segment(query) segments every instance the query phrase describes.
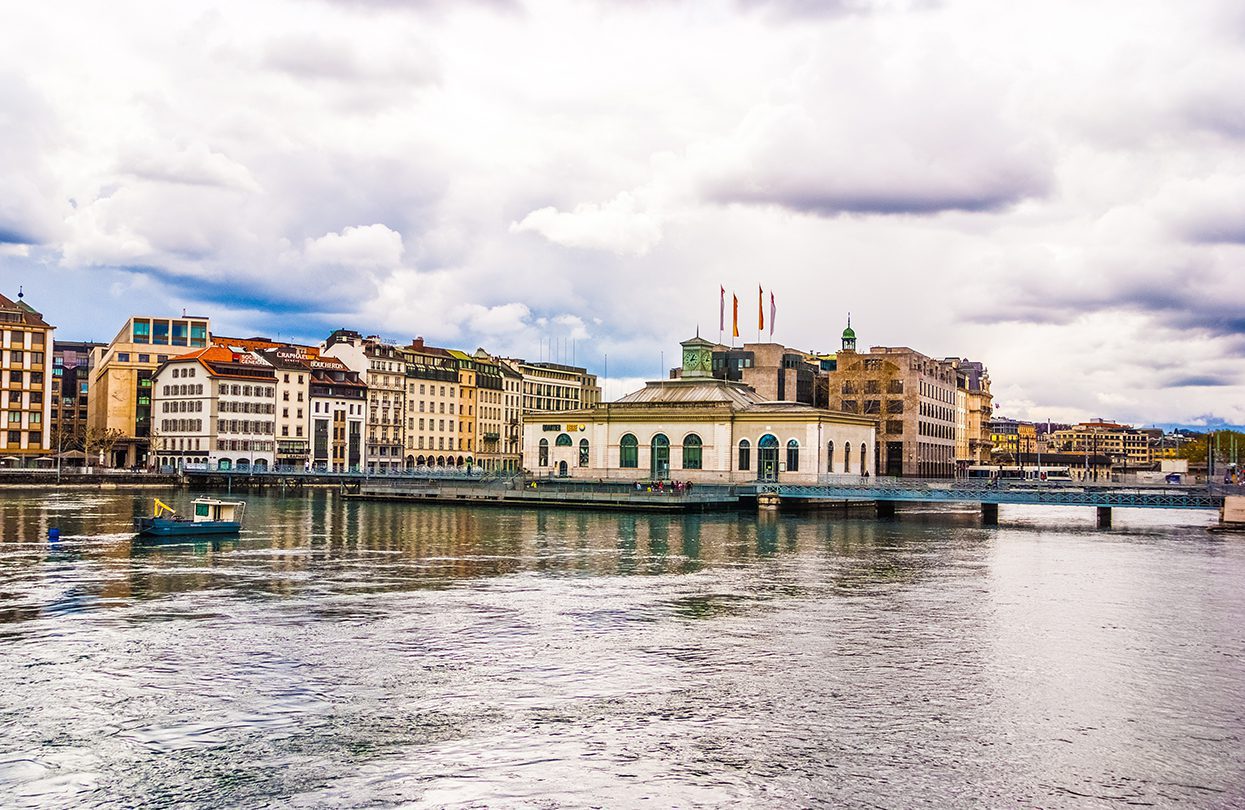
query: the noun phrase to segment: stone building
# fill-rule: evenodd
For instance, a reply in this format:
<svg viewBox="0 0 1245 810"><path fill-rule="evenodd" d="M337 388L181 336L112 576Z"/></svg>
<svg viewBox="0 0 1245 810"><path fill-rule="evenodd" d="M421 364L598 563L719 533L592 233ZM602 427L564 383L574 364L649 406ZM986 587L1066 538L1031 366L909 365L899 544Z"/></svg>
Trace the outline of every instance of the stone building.
<svg viewBox="0 0 1245 810"><path fill-rule="evenodd" d="M376 336L364 337L352 330L339 329L329 335L320 351L322 357L335 357L360 376L368 391L365 454L365 467L372 472L393 472L404 468L404 457L407 395L406 358L398 347L384 342Z"/></svg>
<svg viewBox="0 0 1245 810"><path fill-rule="evenodd" d="M601 392L596 375L588 372L585 368L549 362L532 362L516 359L507 359L509 363L522 375L522 397L521 406L524 413L545 411L554 412L590 408L601 402Z"/></svg>
<svg viewBox="0 0 1245 810"><path fill-rule="evenodd" d="M957 419L956 461L962 467L991 463L992 442L989 423L993 415L993 408L989 373L983 363L966 359L952 357L945 360L955 371L956 383Z"/></svg>
<svg viewBox="0 0 1245 810"><path fill-rule="evenodd" d="M300 469L307 467L311 460L310 384L312 376L311 361L318 358L318 351L315 347L292 344L285 344L257 350L253 353L273 367L276 388L275 411L275 463L277 467Z"/></svg>
<svg viewBox="0 0 1245 810"><path fill-rule="evenodd" d="M32 466L37 459L48 458L52 446L49 431L52 403L52 386L48 374L54 349L53 334L55 328L47 323L40 314L24 301L24 295L19 292L16 302L0 294L0 457L4 466Z"/></svg>
<svg viewBox="0 0 1245 810"><path fill-rule="evenodd" d="M402 348L402 354L406 360L406 410L407 418L405 448L407 466L457 466L466 464L467 456L458 450L459 433L456 425L460 401L458 364L448 350L426 345L422 337L416 337L410 345Z"/></svg>
<svg viewBox="0 0 1245 810"><path fill-rule="evenodd" d="M950 364L905 347L874 346L867 352L856 351L856 336L849 323L842 336L842 347L836 358L833 370L827 372L828 392L832 405L836 399L842 412L876 418L879 423L876 474L891 476L951 477L955 474L956 425L956 375Z"/></svg>
<svg viewBox="0 0 1245 810"><path fill-rule="evenodd" d="M851 415L799 403L768 400L745 383L715 378L713 370L714 343L698 338L683 342L683 365L678 378L648 382L645 387L616 401L574 410L525 414L523 464L532 473L552 476L629 481L650 480L676 480L709 483L764 481L813 484L827 475L860 475L874 467L875 418Z"/></svg>
<svg viewBox="0 0 1245 810"><path fill-rule="evenodd" d="M1048 440L1058 451L1077 454L1099 454L1107 456L1114 465L1121 467L1141 467L1150 466L1154 460L1150 436L1146 431L1103 419L1093 419L1056 432Z"/></svg>

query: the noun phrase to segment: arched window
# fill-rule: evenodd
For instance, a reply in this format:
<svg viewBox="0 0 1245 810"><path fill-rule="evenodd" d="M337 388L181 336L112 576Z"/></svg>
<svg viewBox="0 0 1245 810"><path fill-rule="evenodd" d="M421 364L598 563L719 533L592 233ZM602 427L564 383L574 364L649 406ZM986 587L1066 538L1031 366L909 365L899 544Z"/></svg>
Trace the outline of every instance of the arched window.
<svg viewBox="0 0 1245 810"><path fill-rule="evenodd" d="M579 443L579 467L587 467L589 464L589 453L590 447L589 442L586 438L582 438Z"/></svg>
<svg viewBox="0 0 1245 810"><path fill-rule="evenodd" d="M866 444L862 442L860 446L860 471L862 476L866 473L867 451Z"/></svg>
<svg viewBox="0 0 1245 810"><path fill-rule="evenodd" d="M787 457L786 464L788 472L796 472L799 468L799 442L792 438L787 444Z"/></svg>
<svg viewBox="0 0 1245 810"><path fill-rule="evenodd" d="M850 473L851 457L851 444L845 441L844 448L844 469L845 473Z"/></svg>
<svg viewBox="0 0 1245 810"><path fill-rule="evenodd" d="M834 460L833 456L834 452L834 441L827 442L827 472L832 473L834 472Z"/></svg>
<svg viewBox="0 0 1245 810"><path fill-rule="evenodd" d="M750 452L751 448L750 443L747 439L741 439L738 446L738 470L742 471L746 471L750 469Z"/></svg>
<svg viewBox="0 0 1245 810"><path fill-rule="evenodd" d="M628 433L621 437L620 442L620 468L638 468L638 440L634 435Z"/></svg>
<svg viewBox="0 0 1245 810"><path fill-rule="evenodd" d="M694 434L688 434L683 441L683 446L682 467L685 469L702 469L702 441L698 435Z"/></svg>
<svg viewBox="0 0 1245 810"><path fill-rule="evenodd" d="M549 442L545 437L539 440L538 451L538 466L548 466L549 462Z"/></svg>
<svg viewBox="0 0 1245 810"><path fill-rule="evenodd" d="M555 440L555 445L559 447L572 447L572 439L567 433L560 433Z"/></svg>

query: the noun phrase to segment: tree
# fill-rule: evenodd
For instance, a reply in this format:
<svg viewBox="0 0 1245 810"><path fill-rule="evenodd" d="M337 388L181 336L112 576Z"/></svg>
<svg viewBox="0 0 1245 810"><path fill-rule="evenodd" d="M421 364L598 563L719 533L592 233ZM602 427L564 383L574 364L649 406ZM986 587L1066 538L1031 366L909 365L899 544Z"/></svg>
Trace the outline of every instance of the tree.
<svg viewBox="0 0 1245 810"><path fill-rule="evenodd" d="M97 456L100 464L104 464L104 458L124 435L122 431L114 428L104 428L92 427L87 430L85 440L85 451L88 457Z"/></svg>

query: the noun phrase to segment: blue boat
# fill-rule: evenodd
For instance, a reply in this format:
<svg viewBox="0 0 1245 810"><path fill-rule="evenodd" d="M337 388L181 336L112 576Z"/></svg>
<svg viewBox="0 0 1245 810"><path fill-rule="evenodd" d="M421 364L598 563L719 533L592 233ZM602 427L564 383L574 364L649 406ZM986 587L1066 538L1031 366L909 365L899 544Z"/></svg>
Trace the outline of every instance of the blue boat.
<svg viewBox="0 0 1245 810"><path fill-rule="evenodd" d="M241 530L246 503L238 501L226 501L205 497L192 500L193 512L191 517L178 515L176 511L158 499L155 500L155 513L150 517L135 518L135 531L142 537L153 537L236 534Z"/></svg>

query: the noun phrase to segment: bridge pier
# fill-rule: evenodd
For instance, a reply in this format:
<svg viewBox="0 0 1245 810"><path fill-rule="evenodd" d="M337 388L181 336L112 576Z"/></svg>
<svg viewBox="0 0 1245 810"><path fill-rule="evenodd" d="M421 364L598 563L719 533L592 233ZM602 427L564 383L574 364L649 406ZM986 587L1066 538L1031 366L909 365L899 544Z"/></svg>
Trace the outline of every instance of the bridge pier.
<svg viewBox="0 0 1245 810"><path fill-rule="evenodd" d="M757 502L758 510L763 512L772 511L777 511L780 506L781 499L780 494L773 492L761 493L757 495Z"/></svg>
<svg viewBox="0 0 1245 810"><path fill-rule="evenodd" d="M1097 509L1097 526L1101 529L1108 529L1112 527L1112 508L1099 506Z"/></svg>
<svg viewBox="0 0 1245 810"><path fill-rule="evenodd" d="M996 503L990 503L982 502L981 506L982 524L988 526L998 526L998 513L999 505Z"/></svg>
<svg viewBox="0 0 1245 810"><path fill-rule="evenodd" d="M896 502L887 500L880 500L876 502L876 513L878 517L894 517L896 513Z"/></svg>

